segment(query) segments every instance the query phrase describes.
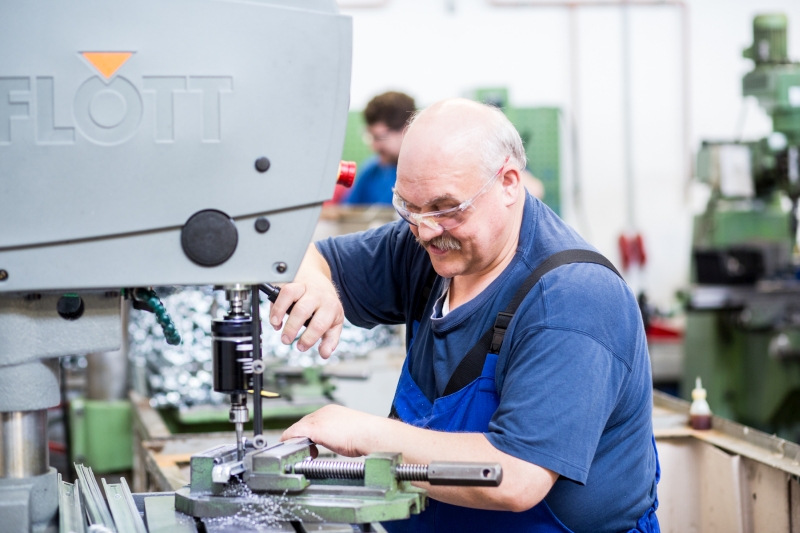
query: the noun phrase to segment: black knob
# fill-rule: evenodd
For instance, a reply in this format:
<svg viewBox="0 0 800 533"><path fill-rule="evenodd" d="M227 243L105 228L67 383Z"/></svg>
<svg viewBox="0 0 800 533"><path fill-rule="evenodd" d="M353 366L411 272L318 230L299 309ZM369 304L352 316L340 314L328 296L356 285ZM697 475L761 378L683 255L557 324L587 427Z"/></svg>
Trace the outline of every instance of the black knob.
<svg viewBox="0 0 800 533"><path fill-rule="evenodd" d="M270 228L270 224L269 220L265 217L259 217L255 222L255 228L257 232L262 233L267 232Z"/></svg>
<svg viewBox="0 0 800 533"><path fill-rule="evenodd" d="M76 320L81 317L84 312L84 301L76 294L64 294L57 302L57 311L60 316L66 320Z"/></svg>
<svg viewBox="0 0 800 533"><path fill-rule="evenodd" d="M196 213L188 219L181 232L181 245L187 257L198 265L211 267L220 265L229 259L236 249L238 242L238 234L235 224L227 214L217 210L204 210Z"/></svg>
<svg viewBox="0 0 800 533"><path fill-rule="evenodd" d="M257 171L263 173L269 170L271 164L269 159L266 157L262 157L257 159L255 163L255 167Z"/></svg>

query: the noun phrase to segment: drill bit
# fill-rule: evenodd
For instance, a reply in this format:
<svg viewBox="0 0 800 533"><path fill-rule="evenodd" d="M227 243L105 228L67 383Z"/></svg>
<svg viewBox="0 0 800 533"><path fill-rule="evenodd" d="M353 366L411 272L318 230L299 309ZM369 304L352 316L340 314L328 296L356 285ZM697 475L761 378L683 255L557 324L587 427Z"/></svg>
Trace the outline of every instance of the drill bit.
<svg viewBox="0 0 800 533"><path fill-rule="evenodd" d="M243 425L240 421L235 423L235 428L237 443L237 460L242 462L244 455L243 427Z"/></svg>
<svg viewBox="0 0 800 533"><path fill-rule="evenodd" d="M237 458L240 462L244 456L244 440L243 435L244 425L249 419L249 413L246 402L246 394L233 394L231 397L231 407L229 419L235 426L237 454Z"/></svg>

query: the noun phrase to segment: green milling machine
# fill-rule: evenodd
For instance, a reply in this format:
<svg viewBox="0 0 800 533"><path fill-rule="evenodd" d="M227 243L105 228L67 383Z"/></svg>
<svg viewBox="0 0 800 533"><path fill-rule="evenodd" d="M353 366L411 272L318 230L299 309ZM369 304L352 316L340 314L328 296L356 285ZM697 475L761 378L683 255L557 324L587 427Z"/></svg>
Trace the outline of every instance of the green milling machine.
<svg viewBox="0 0 800 533"><path fill-rule="evenodd" d="M773 121L773 134L756 141L703 141L697 160L697 178L711 187L711 195L704 213L694 218L692 261L692 283L687 300L684 377L681 386L682 396L689 397L697 375L702 378L712 410L718 415L798 441L800 437L800 272L796 259L797 207L800 191L800 63L789 61L787 50L787 18L782 14L757 15L753 23L753 45L742 54L755 62L755 68L742 79L743 96L754 96Z"/></svg>

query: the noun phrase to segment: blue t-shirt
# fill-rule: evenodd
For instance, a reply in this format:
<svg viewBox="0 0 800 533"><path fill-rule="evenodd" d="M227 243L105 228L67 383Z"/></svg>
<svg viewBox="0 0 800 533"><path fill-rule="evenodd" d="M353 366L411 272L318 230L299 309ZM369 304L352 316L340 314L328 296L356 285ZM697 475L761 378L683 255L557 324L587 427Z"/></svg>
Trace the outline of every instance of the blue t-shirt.
<svg viewBox="0 0 800 533"><path fill-rule="evenodd" d="M497 363L496 384L500 402L485 435L498 450L556 472L561 476L545 499L558 518L575 533L628 531L655 501L655 458L652 442L652 391L650 365L639 308L630 289L615 273L600 265L583 263L562 266L546 274L523 301L509 326ZM527 194L517 253L505 270L478 296L441 317L443 279L437 278L417 332L409 365L412 378L431 401L440 395L460 361L509 302L521 283L546 257L566 249L593 249L572 229L540 201ZM399 221L363 233L347 235L318 242L317 247L330 265L334 284L338 287L347 318L355 325L369 328L382 323L404 323L410 328L425 281L432 268L428 255L416 242L406 222Z"/></svg>
<svg viewBox="0 0 800 533"><path fill-rule="evenodd" d="M342 202L346 204L384 204L391 205L392 199L392 189L395 184L397 172L397 165L382 165L376 156L363 163L361 170L349 195Z"/></svg>

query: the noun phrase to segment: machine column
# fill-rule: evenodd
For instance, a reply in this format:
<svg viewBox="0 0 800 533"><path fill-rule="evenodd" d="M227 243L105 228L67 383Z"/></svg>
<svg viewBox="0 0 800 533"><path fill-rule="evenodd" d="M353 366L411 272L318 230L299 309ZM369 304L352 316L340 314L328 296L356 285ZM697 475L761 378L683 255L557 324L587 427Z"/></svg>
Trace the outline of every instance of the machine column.
<svg viewBox="0 0 800 533"><path fill-rule="evenodd" d="M28 411L0 412L0 478L26 478L46 474L49 469L49 463L47 437L47 409Z"/></svg>

